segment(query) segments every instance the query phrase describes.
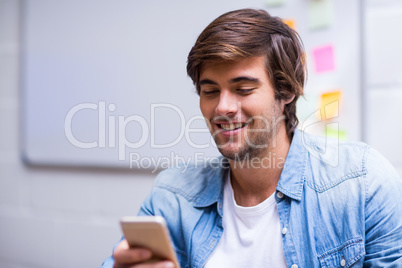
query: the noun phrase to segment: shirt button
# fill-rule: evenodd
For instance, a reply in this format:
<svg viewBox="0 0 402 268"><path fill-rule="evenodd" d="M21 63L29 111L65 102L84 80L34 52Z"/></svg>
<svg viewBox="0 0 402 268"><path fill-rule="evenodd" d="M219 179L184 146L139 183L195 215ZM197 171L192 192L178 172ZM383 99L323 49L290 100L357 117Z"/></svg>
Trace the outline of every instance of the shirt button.
<svg viewBox="0 0 402 268"><path fill-rule="evenodd" d="M343 257L340 263L340 264L343 268L346 264L346 261Z"/></svg>
<svg viewBox="0 0 402 268"><path fill-rule="evenodd" d="M287 229L285 226L282 230L282 234L285 235L287 233Z"/></svg>
<svg viewBox="0 0 402 268"><path fill-rule="evenodd" d="M282 199L284 195L283 194L283 193L278 191L277 193L277 197L280 199Z"/></svg>
<svg viewBox="0 0 402 268"><path fill-rule="evenodd" d="M293 268L298 268L298 265L294 264L290 267Z"/></svg>

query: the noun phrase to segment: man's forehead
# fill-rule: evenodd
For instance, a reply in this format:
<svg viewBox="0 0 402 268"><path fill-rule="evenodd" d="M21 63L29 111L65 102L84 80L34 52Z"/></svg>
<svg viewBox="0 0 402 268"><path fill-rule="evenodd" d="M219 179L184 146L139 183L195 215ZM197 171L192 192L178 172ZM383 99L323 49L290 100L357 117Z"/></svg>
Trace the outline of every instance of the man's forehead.
<svg viewBox="0 0 402 268"><path fill-rule="evenodd" d="M251 63L259 62L265 65L265 56L252 56L250 57L240 58L228 60L220 59L211 59L203 61L200 69L201 73L204 69L213 68L219 66L223 66L244 65L248 65Z"/></svg>
<svg viewBox="0 0 402 268"><path fill-rule="evenodd" d="M211 84L210 81L222 80L222 78L225 82L234 83L245 81L252 82L259 82L262 80L262 76L266 75L265 57L248 57L250 58L245 58L234 61L209 61L204 63L200 71L199 84Z"/></svg>

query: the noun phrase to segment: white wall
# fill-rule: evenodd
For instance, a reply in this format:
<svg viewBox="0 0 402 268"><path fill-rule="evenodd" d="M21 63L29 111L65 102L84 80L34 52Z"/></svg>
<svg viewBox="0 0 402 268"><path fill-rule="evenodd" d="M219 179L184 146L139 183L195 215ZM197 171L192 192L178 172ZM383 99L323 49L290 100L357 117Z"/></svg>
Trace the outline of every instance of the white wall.
<svg viewBox="0 0 402 268"><path fill-rule="evenodd" d="M19 14L20 2L15 0L0 0L0 138L0 268L38 268L55 267L59 268L70 267L97 267L111 254L112 246L121 237L118 221L121 216L136 214L142 201L151 189L155 174L150 173L107 170L73 169L27 167L21 162L19 153L20 123L20 101L21 93L19 87Z"/></svg>
<svg viewBox="0 0 402 268"><path fill-rule="evenodd" d="M402 1L398 0L371 0L366 3L365 41L366 47L365 67L366 71L365 91L366 95L365 132L365 140L371 145L382 153L397 167L402 171L402 159L399 154L402 149L402 141L400 137L402 126L400 122L400 118L402 113L402 50L399 48L402 41L401 31L402 33Z"/></svg>

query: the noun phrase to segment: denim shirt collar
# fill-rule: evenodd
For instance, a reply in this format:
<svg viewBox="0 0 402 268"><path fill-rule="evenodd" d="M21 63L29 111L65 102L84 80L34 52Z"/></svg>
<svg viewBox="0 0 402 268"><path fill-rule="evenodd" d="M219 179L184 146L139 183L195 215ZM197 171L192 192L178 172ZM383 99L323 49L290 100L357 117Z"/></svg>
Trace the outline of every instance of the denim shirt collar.
<svg viewBox="0 0 402 268"><path fill-rule="evenodd" d="M290 147L280 179L277 186L277 190L290 197L299 201L301 200L304 181L304 174L306 166L308 153L303 146L302 139L302 132L296 129ZM223 189L224 189L225 174L229 171L229 163L227 159L222 156L218 158L219 162L217 161L209 163L212 167L204 175L209 177L209 182L204 189L193 201L194 207L207 207L215 203L219 204L217 208L220 215L222 215Z"/></svg>
<svg viewBox="0 0 402 268"><path fill-rule="evenodd" d="M300 201L302 197L302 194L305 177L306 165L307 167L308 152L303 145L303 132L297 129L296 128L294 134L288 154L286 158L285 164L283 169L276 189L291 198Z"/></svg>
<svg viewBox="0 0 402 268"><path fill-rule="evenodd" d="M223 192L224 186L225 176L229 170L229 161L222 156L215 158L219 161L214 161L209 163L211 168L207 170L207 174L203 174L208 177L208 183L205 188L194 200L194 206L199 208L203 207L207 207L215 203L219 204L217 205L218 212L222 217L223 213L222 211L223 197Z"/></svg>

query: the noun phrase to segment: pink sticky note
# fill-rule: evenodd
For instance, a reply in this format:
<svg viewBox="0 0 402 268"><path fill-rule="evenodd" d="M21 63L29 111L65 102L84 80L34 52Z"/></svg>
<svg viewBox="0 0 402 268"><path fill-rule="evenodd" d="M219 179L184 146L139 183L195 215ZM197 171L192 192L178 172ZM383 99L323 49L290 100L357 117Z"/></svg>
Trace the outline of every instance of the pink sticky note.
<svg viewBox="0 0 402 268"><path fill-rule="evenodd" d="M315 71L318 73L329 71L333 71L335 69L334 54L334 49L333 45L327 45L325 46L324 46L313 49L313 56L315 68Z"/></svg>

